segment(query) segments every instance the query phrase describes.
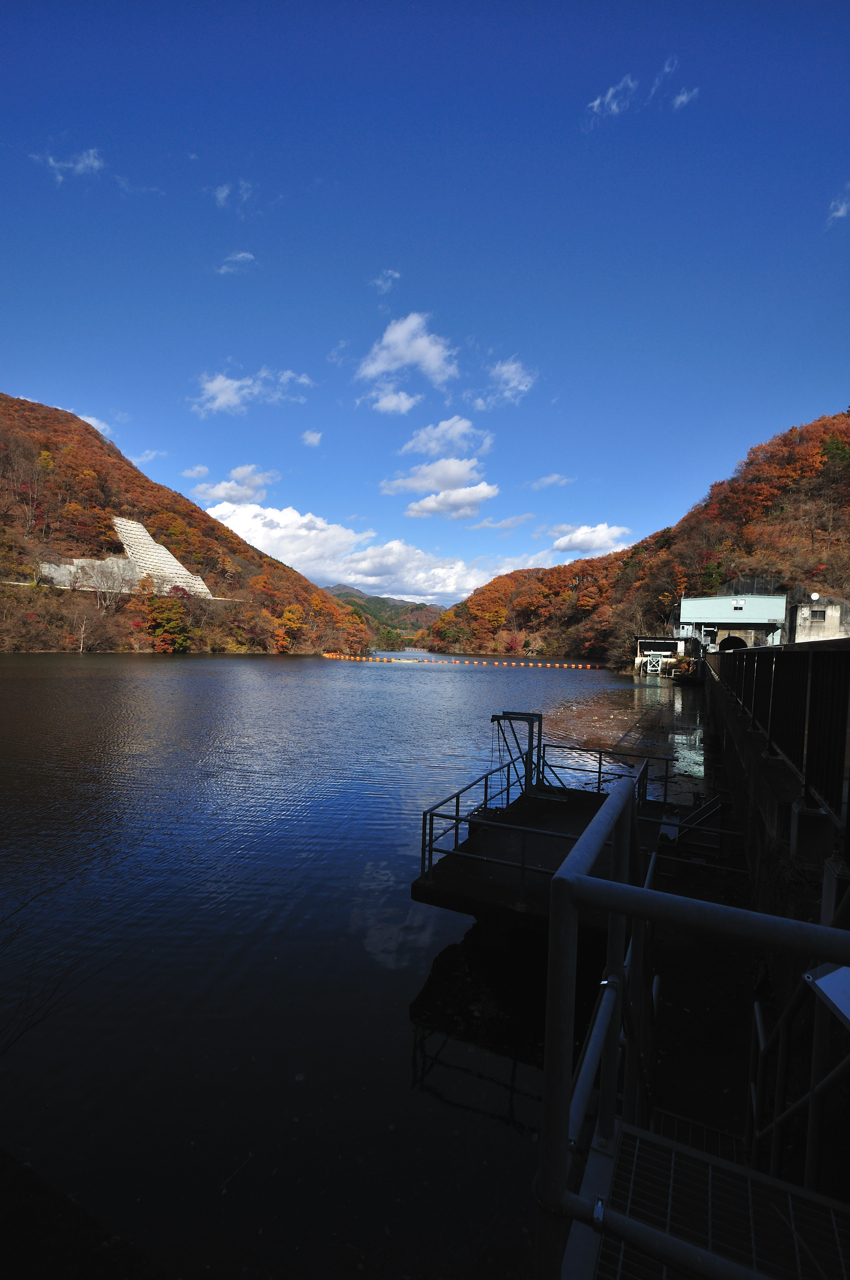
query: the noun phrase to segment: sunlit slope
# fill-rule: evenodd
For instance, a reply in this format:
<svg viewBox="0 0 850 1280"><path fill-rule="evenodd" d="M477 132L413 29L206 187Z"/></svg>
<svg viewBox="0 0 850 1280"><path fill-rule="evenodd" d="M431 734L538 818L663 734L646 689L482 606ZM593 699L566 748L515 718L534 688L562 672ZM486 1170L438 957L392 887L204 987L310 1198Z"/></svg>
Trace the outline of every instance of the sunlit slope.
<svg viewBox="0 0 850 1280"><path fill-rule="evenodd" d="M522 570L496 577L431 625L432 647L477 652L532 652L548 656L586 656L621 664L630 661L635 635L661 633L679 596L714 595L723 583L745 576L771 579L779 591L797 588L843 598L850 587L850 411L794 427L753 448L731 478L712 484L709 494L675 525L647 537L626 550L549 569Z"/></svg>
<svg viewBox="0 0 850 1280"><path fill-rule="evenodd" d="M213 595L238 602L243 607L242 647L268 648L276 629L289 637L283 648L307 652L338 645L360 647L369 639L365 627L348 606L325 593L296 571L255 549L182 495L150 480L98 431L72 413L0 394L0 514L2 518L0 578L16 581L33 581L37 564L49 558L102 557L123 552L111 521L115 515L138 521L191 572L203 578Z"/></svg>

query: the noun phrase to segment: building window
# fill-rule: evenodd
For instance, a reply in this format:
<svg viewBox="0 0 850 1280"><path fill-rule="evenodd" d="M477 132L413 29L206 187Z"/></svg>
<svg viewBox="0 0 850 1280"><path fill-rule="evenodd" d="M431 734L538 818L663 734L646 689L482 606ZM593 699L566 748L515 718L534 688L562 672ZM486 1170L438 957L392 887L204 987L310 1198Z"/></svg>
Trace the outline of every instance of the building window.
<svg viewBox="0 0 850 1280"><path fill-rule="evenodd" d="M826 617L826 609L811 609L811 622L824 622Z"/></svg>
<svg viewBox="0 0 850 1280"><path fill-rule="evenodd" d="M733 605L733 610L736 611L741 611L743 610L743 606L741 605Z"/></svg>

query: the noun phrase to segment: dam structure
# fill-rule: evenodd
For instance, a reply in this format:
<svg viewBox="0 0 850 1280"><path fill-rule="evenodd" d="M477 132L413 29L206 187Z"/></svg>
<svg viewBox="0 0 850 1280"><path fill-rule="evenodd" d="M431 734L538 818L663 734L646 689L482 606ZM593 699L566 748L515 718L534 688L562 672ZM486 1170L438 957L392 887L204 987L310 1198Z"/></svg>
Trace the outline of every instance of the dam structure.
<svg viewBox="0 0 850 1280"><path fill-rule="evenodd" d="M112 522L125 550L125 556L111 556L101 560L77 558L63 564L44 563L40 565L41 577L59 587L128 593L136 589L144 577L153 580L155 594L166 594L174 587L180 587L193 596L211 599L213 595L201 577L192 573L165 547L155 541L144 525L139 522L115 516Z"/></svg>

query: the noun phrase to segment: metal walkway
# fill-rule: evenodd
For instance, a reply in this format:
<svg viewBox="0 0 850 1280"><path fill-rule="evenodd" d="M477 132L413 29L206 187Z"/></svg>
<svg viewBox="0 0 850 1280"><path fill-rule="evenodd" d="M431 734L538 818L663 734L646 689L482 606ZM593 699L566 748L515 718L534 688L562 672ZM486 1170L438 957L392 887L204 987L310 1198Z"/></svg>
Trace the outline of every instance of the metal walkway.
<svg viewBox="0 0 850 1280"><path fill-rule="evenodd" d="M610 1209L775 1280L819 1280L850 1277L850 1211L848 1207L769 1178L737 1164L629 1126L622 1126L609 1195ZM653 1276L670 1280L689 1273L671 1268L614 1238L602 1235L594 1275L599 1280L643 1280Z"/></svg>

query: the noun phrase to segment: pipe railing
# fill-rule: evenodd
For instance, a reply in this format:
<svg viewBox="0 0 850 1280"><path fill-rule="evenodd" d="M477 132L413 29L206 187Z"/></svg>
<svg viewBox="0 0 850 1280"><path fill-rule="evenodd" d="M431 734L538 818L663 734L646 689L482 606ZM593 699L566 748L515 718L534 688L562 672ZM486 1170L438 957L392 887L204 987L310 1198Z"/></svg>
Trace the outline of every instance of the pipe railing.
<svg viewBox="0 0 850 1280"><path fill-rule="evenodd" d="M421 876L432 876L435 860L449 853L457 853L472 860L519 867L523 889L526 870L553 876L557 864L545 866L528 863L526 856L526 838L532 835L536 842L550 840L559 841L564 856L577 839L575 835L520 823L505 822L499 815L511 804L511 767L515 775L514 794L525 794L524 777L518 767L523 761L513 758L475 780L424 812L422 824ZM520 853L513 856L503 849L498 856L481 853L470 847L470 840L461 838L461 829L465 825L468 837L481 830L492 829L502 833L510 832L519 835ZM633 788L638 805L645 796L649 761L644 758L641 768L622 779ZM472 803L461 810L461 798L472 793ZM502 807L497 804L498 800L504 800ZM498 781L504 773L504 781Z"/></svg>
<svg viewBox="0 0 850 1280"><path fill-rule="evenodd" d="M646 1052L652 1004L643 967L646 922L680 926L689 930L742 939L771 949L788 950L845 965L850 963L850 933L833 925L817 925L665 893L651 888L654 859L646 871L638 829L634 786L624 779L615 786L551 880L543 1110L536 1196L539 1205L535 1280L555 1280L560 1274L568 1222L573 1218L597 1223L597 1228L636 1245L651 1256L706 1276L753 1276L735 1263L610 1211L599 1198L588 1218L588 1203L574 1194L580 1136L588 1118L597 1074L599 1078L595 1144L603 1149L614 1144L619 1076L623 1067L622 1114L624 1122L640 1124L648 1108L651 1083L647 1066L655 1054ZM577 1070L573 1068L579 919L580 907L593 907L609 914L604 996L596 1005ZM600 856L609 844L612 852L607 880L599 875ZM838 1078L838 1069L814 1084L812 1097ZM633 921L629 952L625 952L626 920ZM621 1028L625 1029L625 1062L621 1064ZM763 1045L767 1043L761 1023L757 1032Z"/></svg>

